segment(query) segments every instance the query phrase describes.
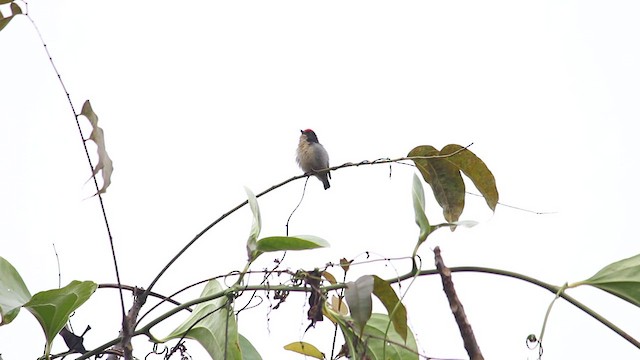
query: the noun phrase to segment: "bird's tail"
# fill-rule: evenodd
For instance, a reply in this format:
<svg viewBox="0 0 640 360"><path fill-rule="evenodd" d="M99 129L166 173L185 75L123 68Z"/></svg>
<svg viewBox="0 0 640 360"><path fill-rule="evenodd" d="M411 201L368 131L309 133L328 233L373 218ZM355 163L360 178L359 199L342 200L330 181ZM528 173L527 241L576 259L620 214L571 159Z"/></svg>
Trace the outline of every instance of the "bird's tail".
<svg viewBox="0 0 640 360"><path fill-rule="evenodd" d="M323 174L318 174L317 176L321 181L323 184L325 190L327 190L330 186L329 180L327 179L331 176L327 174L329 173L321 173Z"/></svg>

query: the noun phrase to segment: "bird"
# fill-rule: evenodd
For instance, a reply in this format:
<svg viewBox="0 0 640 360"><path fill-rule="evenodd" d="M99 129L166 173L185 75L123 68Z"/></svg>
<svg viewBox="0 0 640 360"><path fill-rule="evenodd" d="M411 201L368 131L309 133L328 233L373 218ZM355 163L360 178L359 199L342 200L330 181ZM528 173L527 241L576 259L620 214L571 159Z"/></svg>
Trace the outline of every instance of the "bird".
<svg viewBox="0 0 640 360"><path fill-rule="evenodd" d="M310 129L301 130L297 152L296 160L301 169L307 174L311 174L317 177L323 184L325 191L330 187L329 180L331 176L328 170L324 170L329 168L329 157L327 152L324 147L320 144L314 131Z"/></svg>

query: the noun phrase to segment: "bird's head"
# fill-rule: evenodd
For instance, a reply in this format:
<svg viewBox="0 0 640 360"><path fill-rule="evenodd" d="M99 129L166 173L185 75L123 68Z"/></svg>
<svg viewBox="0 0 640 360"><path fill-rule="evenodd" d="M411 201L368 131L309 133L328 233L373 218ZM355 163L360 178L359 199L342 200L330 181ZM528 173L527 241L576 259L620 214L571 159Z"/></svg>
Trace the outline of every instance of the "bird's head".
<svg viewBox="0 0 640 360"><path fill-rule="evenodd" d="M301 130L301 136L305 136L308 142L313 143L319 143L318 139L314 131L310 129L305 129L307 130Z"/></svg>

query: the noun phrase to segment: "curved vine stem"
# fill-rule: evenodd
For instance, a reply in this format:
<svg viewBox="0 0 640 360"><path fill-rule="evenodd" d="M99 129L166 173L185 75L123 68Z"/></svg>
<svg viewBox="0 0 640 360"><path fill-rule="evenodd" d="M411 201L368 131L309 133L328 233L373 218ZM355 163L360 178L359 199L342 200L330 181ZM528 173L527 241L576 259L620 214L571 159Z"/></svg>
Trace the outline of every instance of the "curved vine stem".
<svg viewBox="0 0 640 360"><path fill-rule="evenodd" d="M146 290L146 294L152 289L160 278L177 259L190 247L209 230L227 217L248 204L246 200L222 215L202 230L179 251L165 266L152 281ZM401 157L393 159L384 158L378 159L372 161L366 160L356 163L349 162L341 165L328 168L327 171L335 171L343 168L363 166L364 165L372 165L392 163L400 163L405 160L422 159L446 158L465 150L473 144L471 144L450 154L443 155L408 157ZM276 184L256 195L256 199L295 180L310 176L305 174L295 176ZM318 171L324 171L324 169Z"/></svg>
<svg viewBox="0 0 640 360"><path fill-rule="evenodd" d="M42 35L38 27L29 14L28 9L28 4L25 0L26 10L24 14L31 23L35 30L43 46L49 61L56 75L68 101L71 110L74 116L77 127L83 146L88 163L90 167L90 173L93 174L94 168L79 120L79 115L76 111L72 101L70 95L54 62ZM109 223L103 199L100 192L100 188L97 181L96 176L92 176L96 190L96 195L98 199L104 222L111 250L115 273L117 284L118 282L121 307L121 312L124 325L126 318L123 291L121 283L115 248L112 233L110 229Z"/></svg>

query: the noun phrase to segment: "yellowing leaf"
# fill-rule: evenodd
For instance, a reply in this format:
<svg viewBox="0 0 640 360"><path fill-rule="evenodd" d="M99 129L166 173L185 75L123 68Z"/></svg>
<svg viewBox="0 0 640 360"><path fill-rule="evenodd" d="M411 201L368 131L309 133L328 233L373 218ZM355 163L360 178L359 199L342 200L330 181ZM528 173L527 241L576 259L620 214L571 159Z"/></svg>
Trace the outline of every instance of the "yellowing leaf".
<svg viewBox="0 0 640 360"><path fill-rule="evenodd" d="M2 12L0 12L0 30L1 30L6 26L8 25L10 21L14 18L15 15L18 15L23 14L22 10L19 5L11 1L14 1L12 0L0 0L0 4L11 3L10 8L12 12L12 14L6 17L3 16Z"/></svg>
<svg viewBox="0 0 640 360"><path fill-rule="evenodd" d="M314 346L308 343L299 341L300 342L294 342L284 346L284 349L315 358L323 360L326 356L321 352Z"/></svg>
<svg viewBox="0 0 640 360"><path fill-rule="evenodd" d="M346 303L342 300L336 296L334 294L331 299L331 306L335 311L344 316L348 315L348 311L349 311Z"/></svg>
<svg viewBox="0 0 640 360"><path fill-rule="evenodd" d="M322 275L328 282L334 285L337 284L337 280L336 279L332 274L327 271L323 271Z"/></svg>
<svg viewBox="0 0 640 360"><path fill-rule="evenodd" d="M10 7L13 13L13 15L23 14L21 7L16 3L12 2L10 5Z"/></svg>
<svg viewBox="0 0 640 360"><path fill-rule="evenodd" d="M95 195L105 193L107 188L111 182L111 177L113 170L113 164L106 150L104 136L104 132L102 128L98 127L98 117L93 110L88 99L84 104L80 114L86 117L90 122L93 128L92 132L87 140L92 140L97 146L98 158L98 162L93 170L92 177L96 176L98 172L102 172L103 183L102 186Z"/></svg>
<svg viewBox="0 0 640 360"><path fill-rule="evenodd" d="M444 159L454 164L468 177L469 177L485 199L489 207L494 211L499 198L494 176L483 161L468 149L464 149L461 145L449 144L440 151L440 155L445 155L454 154Z"/></svg>
<svg viewBox="0 0 640 360"><path fill-rule="evenodd" d="M428 145L423 145L415 148L409 152L408 156L415 157L414 162L424 179L431 187L438 203L443 210L443 215L448 222L453 222L458 220L464 208L465 186L460 171L457 166L443 158L434 157L440 155L439 151L433 147Z"/></svg>

